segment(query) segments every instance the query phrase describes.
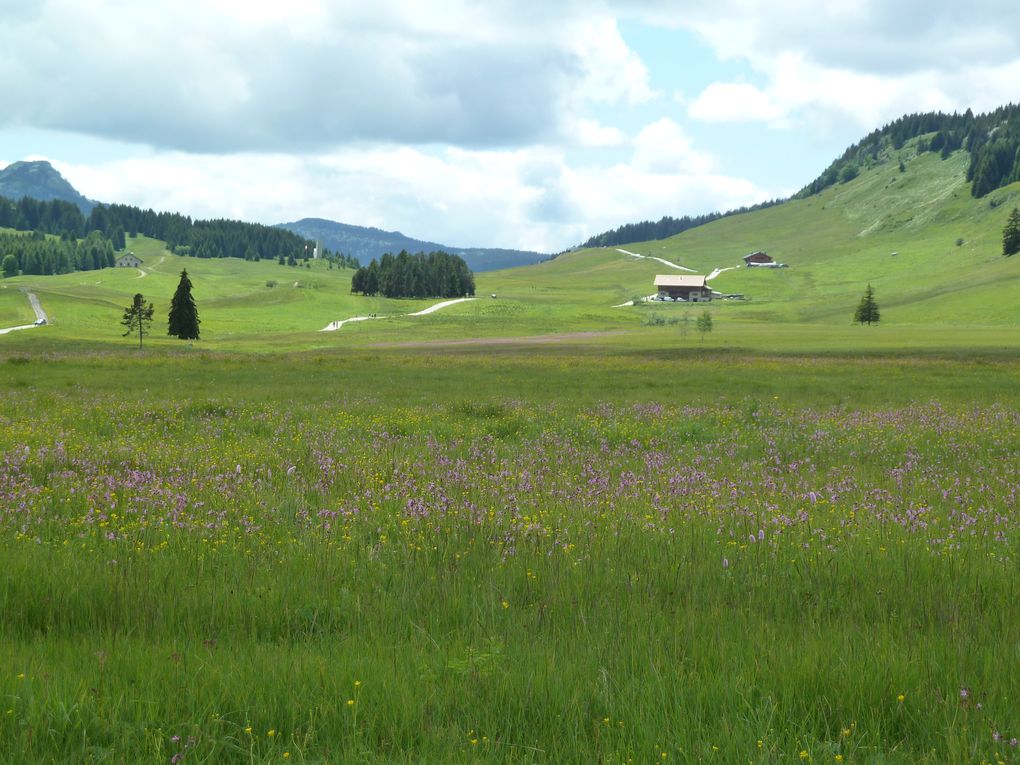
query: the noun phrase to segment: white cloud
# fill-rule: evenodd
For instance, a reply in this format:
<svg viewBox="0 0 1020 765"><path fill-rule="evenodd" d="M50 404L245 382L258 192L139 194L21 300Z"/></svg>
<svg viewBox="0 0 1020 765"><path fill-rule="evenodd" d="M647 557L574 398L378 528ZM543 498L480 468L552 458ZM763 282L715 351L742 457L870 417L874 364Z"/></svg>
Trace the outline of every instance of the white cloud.
<svg viewBox="0 0 1020 765"><path fill-rule="evenodd" d="M654 98L645 64L625 43L612 16L567 4L551 8L537 1L475 3L468 0L379 0L369 4L353 0L291 0L283 4L269 0L148 0L144 4L112 0L2 0L21 11L8 13L0 30L0 99L9 106L0 117L0 125L25 125L195 152L266 151L316 152L355 139L419 144L440 143L479 147L528 145L566 132L591 104L634 105Z"/></svg>
<svg viewBox="0 0 1020 765"><path fill-rule="evenodd" d="M575 93L588 101L612 104L639 104L652 100L657 95L650 86L649 73L644 63L627 45L620 33L616 21L607 17L580 24L572 31L575 41L572 48L581 64L583 77L575 87Z"/></svg>
<svg viewBox="0 0 1020 765"><path fill-rule="evenodd" d="M784 115L785 110L774 103L768 94L747 83L712 83L689 106L688 113L693 118L709 122L772 122Z"/></svg>
<svg viewBox="0 0 1020 765"><path fill-rule="evenodd" d="M615 147L623 145L627 140L625 134L617 128L600 124L597 120L591 119L578 118L572 122L572 127L567 127L566 132L574 137L574 142L581 147L596 148Z"/></svg>
<svg viewBox="0 0 1020 765"><path fill-rule="evenodd" d="M635 150L633 163L634 167L644 172L660 175L676 175L705 174L711 172L716 164L713 157L695 149L691 140L677 123L668 118L663 118L643 128L634 141Z"/></svg>
<svg viewBox="0 0 1020 765"><path fill-rule="evenodd" d="M907 113L931 110L988 110L1016 100L1016 75L1020 67L1020 4L1004 5L996 0L975 0L964 5L948 0L912 0L900 3L860 0L823 4L807 0L776 0L768 3L746 0L692 0L679 6L662 0L637 0L631 3L617 3L618 13L628 12L657 25L694 30L723 61L747 63L762 83L756 87L742 82L713 82L688 105L690 117L709 122L764 122L770 125L818 130L834 124L851 124L866 132Z"/></svg>

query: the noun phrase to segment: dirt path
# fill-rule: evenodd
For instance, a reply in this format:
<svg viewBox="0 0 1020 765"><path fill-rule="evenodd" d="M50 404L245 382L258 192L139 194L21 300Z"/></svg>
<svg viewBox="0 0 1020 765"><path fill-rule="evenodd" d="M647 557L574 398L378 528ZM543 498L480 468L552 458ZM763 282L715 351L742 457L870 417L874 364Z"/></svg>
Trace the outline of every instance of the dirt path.
<svg viewBox="0 0 1020 765"><path fill-rule="evenodd" d="M617 248L617 252L634 257L645 259L650 259L661 263L676 269L692 273L696 273L695 269L684 267L661 258L653 256L646 256L631 252L623 249Z"/></svg>
<svg viewBox="0 0 1020 765"><path fill-rule="evenodd" d="M737 270L739 266L723 268L716 268L706 277L706 281L711 281L719 275L724 272L733 270Z"/></svg>
<svg viewBox="0 0 1020 765"><path fill-rule="evenodd" d="M430 314L449 306L468 301L476 300L477 298L470 297L449 300L438 303L417 312L406 314L400 314L396 316L422 316ZM318 331L322 332L337 331L347 323L364 321L373 319L390 318L392 317L371 315L372 316L358 316L332 322L324 328Z"/></svg>
<svg viewBox="0 0 1020 765"><path fill-rule="evenodd" d="M26 290L24 291L36 316L37 322L46 323L48 319L47 315L43 309L40 302L35 294ZM41 324L29 324L0 329L0 336L15 331L35 328Z"/></svg>

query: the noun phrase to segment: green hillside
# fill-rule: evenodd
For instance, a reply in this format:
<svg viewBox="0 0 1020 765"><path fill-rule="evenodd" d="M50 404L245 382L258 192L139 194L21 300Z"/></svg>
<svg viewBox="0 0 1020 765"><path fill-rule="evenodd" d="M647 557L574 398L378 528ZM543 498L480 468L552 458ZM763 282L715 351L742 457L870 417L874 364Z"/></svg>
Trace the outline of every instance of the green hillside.
<svg viewBox="0 0 1020 765"><path fill-rule="evenodd" d="M1020 203L1020 183L1002 188L981 199L973 199L966 176L968 154L960 150L943 159L935 152L917 152L917 140L895 152L905 162L887 161L862 170L854 180L766 209L727 217L669 239L621 247L641 259L612 248L582 249L533 266L476 275L478 298L426 316L407 316L437 301L389 300L350 295L351 270L331 269L321 260L306 268L228 258L200 259L170 255L159 241L138 237L127 245L142 257L144 276L137 269L111 269L54 276L23 276L2 280L0 314L6 325L33 317L19 287L37 292L52 321L44 331L4 335L5 344L77 342L121 343L119 317L135 292L142 292L158 309L152 343L180 345L165 336L165 314L182 268L190 270L202 322L203 347L261 350L569 335L577 342L660 345L675 342L679 323L685 337L705 304L623 304L652 292L656 273L681 273L646 256L661 258L705 274L725 268L710 284L720 293L746 295L746 300L716 300L709 307L716 320L710 345L814 352L848 344L860 348L1014 346L1020 317L1020 259L1001 256L1001 233L1009 212ZM851 324L855 306L870 282L882 312L882 324L864 330ZM783 269L746 269L741 256L760 248L790 267ZM336 332L318 332L332 322L371 314L376 320L348 324Z"/></svg>
<svg viewBox="0 0 1020 765"><path fill-rule="evenodd" d="M746 294L747 301L716 301L711 308L730 318L748 321L847 324L868 282L874 285L886 325L1016 325L1020 320L1020 259L1001 257L1001 233L1010 210L1020 202L1020 183L1001 189L982 200L972 199L965 176L968 157L962 150L944 160L934 153L915 155L906 148L905 173L893 162L862 172L855 180L828 188L820 194L751 213L726 218L665 240L628 245L621 249L646 256L656 256L708 275L712 270L742 266L742 255L762 248L789 269L749 269L741 267L721 273L711 284L718 292ZM614 248L573 252L550 263L497 274L485 285L517 297L529 284L537 299L548 300L559 294L565 301L609 306L650 291L654 273L680 273L660 263L628 257ZM702 311L705 306L667 305L654 309L663 312ZM633 312L654 310L644 305Z"/></svg>

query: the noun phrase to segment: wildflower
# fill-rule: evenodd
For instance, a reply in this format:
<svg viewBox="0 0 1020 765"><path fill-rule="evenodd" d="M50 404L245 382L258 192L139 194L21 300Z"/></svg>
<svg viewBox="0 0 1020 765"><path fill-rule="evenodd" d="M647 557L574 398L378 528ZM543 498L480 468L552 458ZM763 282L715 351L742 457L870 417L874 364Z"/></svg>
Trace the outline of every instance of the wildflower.
<svg viewBox="0 0 1020 765"><path fill-rule="evenodd" d="M897 702L901 704L905 701L905 695L901 693L897 697Z"/></svg>
<svg viewBox="0 0 1020 765"><path fill-rule="evenodd" d="M722 565L723 569L728 569L729 565L729 563L728 559L724 557L722 561Z"/></svg>
<svg viewBox="0 0 1020 765"><path fill-rule="evenodd" d="M362 684L360 680L355 680L354 683L354 685L356 688L361 686L361 684Z"/></svg>
<svg viewBox="0 0 1020 765"><path fill-rule="evenodd" d="M251 735L254 729L250 726L248 726L244 728L244 732L249 735Z"/></svg>
<svg viewBox="0 0 1020 765"><path fill-rule="evenodd" d="M835 757L835 761L838 762L843 762L844 758L842 754L836 754Z"/></svg>
<svg viewBox="0 0 1020 765"><path fill-rule="evenodd" d="M805 760L811 759L810 758L810 753L806 750L801 750L799 754L800 759Z"/></svg>
<svg viewBox="0 0 1020 765"><path fill-rule="evenodd" d="M290 757L290 753L289 751L285 751L283 754L284 759L286 759Z"/></svg>
<svg viewBox="0 0 1020 765"><path fill-rule="evenodd" d="M272 738L276 736L276 730L274 729L270 729L267 733L267 737L268 737Z"/></svg>
<svg viewBox="0 0 1020 765"><path fill-rule="evenodd" d="M509 605L508 601L504 600L502 600L502 608L504 609L508 609L509 607Z"/></svg>
<svg viewBox="0 0 1020 765"><path fill-rule="evenodd" d="M354 699L348 699L347 701L347 705L348 707L352 707L356 704Z"/></svg>
<svg viewBox="0 0 1020 765"><path fill-rule="evenodd" d="M997 730L993 732L992 737L995 742L1000 742L1002 738L1001 733Z"/></svg>

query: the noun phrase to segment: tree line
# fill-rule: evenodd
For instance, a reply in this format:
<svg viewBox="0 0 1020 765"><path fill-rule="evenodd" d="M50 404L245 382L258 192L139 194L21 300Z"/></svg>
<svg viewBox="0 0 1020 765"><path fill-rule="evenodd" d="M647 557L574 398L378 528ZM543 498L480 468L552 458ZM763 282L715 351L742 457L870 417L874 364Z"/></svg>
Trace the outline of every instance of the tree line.
<svg viewBox="0 0 1020 765"><path fill-rule="evenodd" d="M1020 180L1020 105L1009 104L986 114L976 115L969 109L964 114L935 112L904 116L872 132L861 141L852 145L819 176L798 193L794 198L806 198L838 183L852 180L860 169L899 159L901 172L906 168L898 154L909 140L918 139L916 147L918 154L937 153L944 159L960 149L970 153L966 179L972 182L971 193L977 199L997 189Z"/></svg>
<svg viewBox="0 0 1020 765"><path fill-rule="evenodd" d="M422 252L412 255L403 250L397 256L387 252L378 261L373 259L369 265L358 269L352 277L352 292L367 295L380 294L387 298L410 297L418 298L435 297L458 297L475 294L475 287L473 275L463 258L441 251L426 254Z"/></svg>
<svg viewBox="0 0 1020 765"><path fill-rule="evenodd" d="M122 204L98 205L86 217L75 204L59 200L41 201L26 197L16 201L0 197L0 228L10 228L21 231L38 231L68 240L82 239L95 230L110 240L116 252L125 249L127 236L142 235L165 242L172 253L204 258L234 257L247 260L276 259L283 257L287 263L312 257L314 243L286 230L264 225L224 219L196 220L179 213L158 212Z"/></svg>
<svg viewBox="0 0 1020 765"><path fill-rule="evenodd" d="M644 221L637 223L625 224L615 229L592 236L580 246L585 248L617 246L640 242L665 239L696 227L701 226L726 217L767 208L782 203L783 199L775 199L750 206L746 206L721 213L715 212L694 216L685 215L679 218L664 216L658 221Z"/></svg>
<svg viewBox="0 0 1020 765"><path fill-rule="evenodd" d="M0 234L0 266L5 277L15 276L19 273L33 275L49 275L100 269L115 266L115 256L112 242L97 231L78 241L45 236L40 230L29 234L7 233Z"/></svg>

